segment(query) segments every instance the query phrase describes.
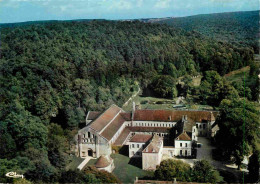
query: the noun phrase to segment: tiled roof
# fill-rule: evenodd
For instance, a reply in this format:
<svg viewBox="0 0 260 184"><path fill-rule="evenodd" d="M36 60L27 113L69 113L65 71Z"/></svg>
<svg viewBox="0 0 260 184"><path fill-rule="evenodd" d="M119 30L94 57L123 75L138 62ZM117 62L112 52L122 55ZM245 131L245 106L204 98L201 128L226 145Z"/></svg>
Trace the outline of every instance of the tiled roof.
<svg viewBox="0 0 260 184"><path fill-rule="evenodd" d="M158 153L163 143L163 142L162 138L157 135L154 135L151 141L148 145L142 152L145 153Z"/></svg>
<svg viewBox="0 0 260 184"><path fill-rule="evenodd" d="M102 112L96 111L89 111L87 115L87 120L93 120L97 118Z"/></svg>
<svg viewBox="0 0 260 184"><path fill-rule="evenodd" d="M114 143L114 145L121 146L119 145L123 145L123 144L127 138L128 136L131 132L129 128L127 127L126 127L119 136Z"/></svg>
<svg viewBox="0 0 260 184"><path fill-rule="evenodd" d="M157 132L164 133L168 133L170 129L170 126L169 128L165 127L128 127L131 131L132 132Z"/></svg>
<svg viewBox="0 0 260 184"><path fill-rule="evenodd" d="M123 112L119 114L127 121L131 121L131 113L127 112Z"/></svg>
<svg viewBox="0 0 260 184"><path fill-rule="evenodd" d="M104 168L110 165L112 161L111 157L107 155L106 156L102 155L101 155L97 161L95 165L97 168Z"/></svg>
<svg viewBox="0 0 260 184"><path fill-rule="evenodd" d="M211 121L217 114L217 112L210 113L212 112L208 111L193 111L195 110L190 111L186 110L187 111L183 111L163 110L136 110L134 116L134 120L137 121L162 121L166 122L179 121L185 115L186 115L191 119L194 121L199 122L200 122L203 120L209 120Z"/></svg>
<svg viewBox="0 0 260 184"><path fill-rule="evenodd" d="M101 136L105 137L107 140L111 140L112 138L119 129L123 124L125 121L125 120L121 115L120 113L105 129L101 134Z"/></svg>
<svg viewBox="0 0 260 184"><path fill-rule="evenodd" d="M152 135L137 134L135 135L131 138L130 142L136 142L145 143L151 139L152 137Z"/></svg>
<svg viewBox="0 0 260 184"><path fill-rule="evenodd" d="M192 120L192 119L188 117L187 121L184 122L184 130L188 132L192 132L192 127L195 126L196 126L196 122Z"/></svg>
<svg viewBox="0 0 260 184"><path fill-rule="evenodd" d="M185 132L181 133L176 139L176 140L180 140L189 141L191 140L190 136Z"/></svg>
<svg viewBox="0 0 260 184"><path fill-rule="evenodd" d="M115 114L118 114L122 109L115 105L113 105L108 109L96 119L90 124L90 127L95 130L99 132L100 131L117 115Z"/></svg>

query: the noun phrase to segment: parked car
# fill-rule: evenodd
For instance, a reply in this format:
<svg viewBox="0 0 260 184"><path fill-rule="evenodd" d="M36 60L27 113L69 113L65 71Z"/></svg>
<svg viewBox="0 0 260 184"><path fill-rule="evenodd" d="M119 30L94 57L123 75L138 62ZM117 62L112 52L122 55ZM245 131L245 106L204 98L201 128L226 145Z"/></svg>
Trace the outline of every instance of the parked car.
<svg viewBox="0 0 260 184"><path fill-rule="evenodd" d="M200 148L204 145L201 143L197 143L197 147Z"/></svg>

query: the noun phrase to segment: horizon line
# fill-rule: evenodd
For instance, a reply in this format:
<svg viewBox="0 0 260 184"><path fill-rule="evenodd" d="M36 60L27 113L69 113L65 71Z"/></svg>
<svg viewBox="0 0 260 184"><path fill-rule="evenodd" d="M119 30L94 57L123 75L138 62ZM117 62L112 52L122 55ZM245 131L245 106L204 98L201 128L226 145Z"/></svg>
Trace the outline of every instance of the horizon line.
<svg viewBox="0 0 260 184"><path fill-rule="evenodd" d="M212 13L196 14L184 16L172 16L162 17L144 18L133 18L119 19L115 19L97 18L98 19L92 18L72 19L48 19L36 20L32 20L17 22L7 22L1 23L0 21L0 25L7 24L17 24L21 23L36 22L40 22L57 21L72 21L95 20L99 20L116 21L120 21L135 20L152 19L163 19L178 18L182 18L195 16L204 15L209 15L220 14L231 13L248 12L260 11L260 9L256 9L258 10L252 10L238 11L220 12Z"/></svg>

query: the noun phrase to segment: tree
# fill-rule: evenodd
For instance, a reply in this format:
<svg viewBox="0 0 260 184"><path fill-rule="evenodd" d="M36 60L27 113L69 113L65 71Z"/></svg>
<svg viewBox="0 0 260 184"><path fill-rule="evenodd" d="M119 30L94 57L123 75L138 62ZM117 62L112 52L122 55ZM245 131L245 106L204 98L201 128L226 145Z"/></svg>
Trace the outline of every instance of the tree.
<svg viewBox="0 0 260 184"><path fill-rule="evenodd" d="M202 81L200 87L200 98L204 103L215 106L219 106L221 100L226 99L230 99L237 98L239 97L238 93L234 87L232 86L226 81L215 71L206 71L204 77L203 75Z"/></svg>
<svg viewBox="0 0 260 184"><path fill-rule="evenodd" d="M191 181L191 168L189 164L182 162L184 161L168 159L161 162L159 166L156 169L154 175L157 180L170 181L174 181L175 177L177 181Z"/></svg>
<svg viewBox="0 0 260 184"><path fill-rule="evenodd" d="M249 161L248 167L249 173L249 177L250 181L248 181L254 183L258 181L259 181L260 177L259 175L260 171L260 152L258 151L256 151L250 156Z"/></svg>
<svg viewBox="0 0 260 184"><path fill-rule="evenodd" d="M156 94L160 97L162 97L173 98L177 96L177 90L175 84L175 79L172 77L168 75L163 75L156 77L152 84L152 88Z"/></svg>
<svg viewBox="0 0 260 184"><path fill-rule="evenodd" d="M192 180L196 182L211 183L216 183L221 181L220 175L219 175L218 171L214 170L214 169L207 160L200 160L195 162L192 171Z"/></svg>
<svg viewBox="0 0 260 184"><path fill-rule="evenodd" d="M52 165L60 169L64 167L66 162L66 158L67 154L64 152L69 149L69 145L67 139L65 138L63 130L60 125L54 124L50 124L48 127L48 132L49 130L48 136L48 140L47 144L48 150L48 157Z"/></svg>
<svg viewBox="0 0 260 184"><path fill-rule="evenodd" d="M10 133L8 133L6 123L2 122L0 122L0 158L7 158L11 159L12 158L15 156L16 149L16 144Z"/></svg>
<svg viewBox="0 0 260 184"><path fill-rule="evenodd" d="M219 129L216 136L216 140L218 147L226 158L235 157L235 162L238 166L239 170L241 165L245 155L246 156L251 152L253 148L257 143L259 139L259 129L260 123L258 109L257 111L258 104L254 103L242 98L230 100L225 99L221 101L220 108L220 115L215 122L218 123ZM233 141L226 141L231 140Z"/></svg>
<svg viewBox="0 0 260 184"><path fill-rule="evenodd" d="M87 172L87 174L82 171L76 170L70 170L62 172L60 180L61 183L101 183L101 180L97 179L95 175L93 174L88 174Z"/></svg>
<svg viewBox="0 0 260 184"><path fill-rule="evenodd" d="M113 174L103 170L99 171L99 170L92 166L89 166L85 168L84 171L87 174L91 174L95 176L100 182L101 180L101 183L120 183L120 180L114 175Z"/></svg>

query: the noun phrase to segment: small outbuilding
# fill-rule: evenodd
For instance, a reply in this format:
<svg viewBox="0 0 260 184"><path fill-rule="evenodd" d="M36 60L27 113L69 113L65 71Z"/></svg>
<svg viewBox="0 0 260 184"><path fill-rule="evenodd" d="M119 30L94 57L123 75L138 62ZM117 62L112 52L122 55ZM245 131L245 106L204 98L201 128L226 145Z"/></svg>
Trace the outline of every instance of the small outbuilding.
<svg viewBox="0 0 260 184"><path fill-rule="evenodd" d="M111 173L115 167L114 164L113 159L108 155L101 155L97 161L95 165L95 167L99 170L104 170Z"/></svg>

